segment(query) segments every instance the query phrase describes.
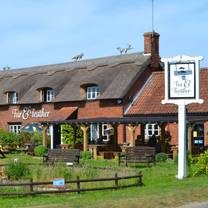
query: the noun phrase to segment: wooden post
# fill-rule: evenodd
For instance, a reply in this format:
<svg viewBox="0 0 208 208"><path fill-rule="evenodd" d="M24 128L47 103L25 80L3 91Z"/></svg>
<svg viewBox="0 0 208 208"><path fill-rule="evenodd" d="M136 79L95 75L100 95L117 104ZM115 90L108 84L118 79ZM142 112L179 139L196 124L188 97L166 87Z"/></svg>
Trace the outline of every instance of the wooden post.
<svg viewBox="0 0 208 208"><path fill-rule="evenodd" d="M118 124L112 124L112 125L114 129L113 145L113 150L116 151L117 151L118 145Z"/></svg>
<svg viewBox="0 0 208 208"><path fill-rule="evenodd" d="M140 124L140 128L142 141L142 144L145 144L145 124L141 123L143 124Z"/></svg>
<svg viewBox="0 0 208 208"><path fill-rule="evenodd" d="M166 123L163 123L159 125L161 129L160 139L161 147L161 152L166 152L165 136L165 129Z"/></svg>
<svg viewBox="0 0 208 208"><path fill-rule="evenodd" d="M115 186L117 190L119 187L118 180L118 176L116 172L115 175Z"/></svg>
<svg viewBox="0 0 208 208"><path fill-rule="evenodd" d="M142 185L143 184L142 181L142 174L143 173L139 172L139 180L138 185Z"/></svg>
<svg viewBox="0 0 208 208"><path fill-rule="evenodd" d="M73 130L73 139L72 148L75 148L76 138L77 126L73 124L71 126Z"/></svg>
<svg viewBox="0 0 208 208"><path fill-rule="evenodd" d="M31 178L30 180L29 191L32 192L33 192L33 179Z"/></svg>
<svg viewBox="0 0 208 208"><path fill-rule="evenodd" d="M42 129L42 143L44 147L47 147L46 134L47 126L43 126Z"/></svg>
<svg viewBox="0 0 208 208"><path fill-rule="evenodd" d="M81 177L77 176L77 193L80 194L80 178Z"/></svg>
<svg viewBox="0 0 208 208"><path fill-rule="evenodd" d="M96 160L97 160L97 146L94 146L92 150L93 150L93 159Z"/></svg>
<svg viewBox="0 0 208 208"><path fill-rule="evenodd" d="M191 124L189 124L188 127L188 136L187 134L188 140L188 149L191 153L192 151L192 131L193 129Z"/></svg>
<svg viewBox="0 0 208 208"><path fill-rule="evenodd" d="M82 125L81 124L81 129L83 132L83 150L84 152L88 151L88 138L87 131L89 127L90 126Z"/></svg>
<svg viewBox="0 0 208 208"><path fill-rule="evenodd" d="M130 146L133 147L135 146L135 132L136 126L134 126L130 124L127 126L127 127L130 133Z"/></svg>

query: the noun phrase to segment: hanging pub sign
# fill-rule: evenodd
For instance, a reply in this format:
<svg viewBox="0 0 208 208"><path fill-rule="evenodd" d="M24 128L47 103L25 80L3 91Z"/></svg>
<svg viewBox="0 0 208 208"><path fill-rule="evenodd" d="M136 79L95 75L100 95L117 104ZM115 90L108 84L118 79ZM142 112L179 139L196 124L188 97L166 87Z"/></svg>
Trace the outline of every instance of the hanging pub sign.
<svg viewBox="0 0 208 208"><path fill-rule="evenodd" d="M178 171L177 178L182 179L186 177L186 139L186 106L191 103L203 103L203 101L200 97L200 72L199 74L200 66L200 61L204 58L200 56L199 57L181 56L177 56L172 58L163 58L161 62L164 62L165 68L165 96L163 101L162 99L162 104L166 104L170 103L174 104L178 106Z"/></svg>
<svg viewBox="0 0 208 208"><path fill-rule="evenodd" d="M179 56L178 56L171 58L162 58L162 62L164 62L165 66L165 97L163 101L162 102L163 104L168 103L173 103L177 105L179 101L180 102L184 100L185 104L193 103L200 103L204 102L200 99L199 90L199 68L200 62L202 59L202 57Z"/></svg>
<svg viewBox="0 0 208 208"><path fill-rule="evenodd" d="M196 95L196 86L195 67L195 63L191 62L186 62L188 63L169 63L168 68L168 73L169 83L168 81L169 86L168 87L169 91L168 93L169 99L191 99L189 98L195 99Z"/></svg>

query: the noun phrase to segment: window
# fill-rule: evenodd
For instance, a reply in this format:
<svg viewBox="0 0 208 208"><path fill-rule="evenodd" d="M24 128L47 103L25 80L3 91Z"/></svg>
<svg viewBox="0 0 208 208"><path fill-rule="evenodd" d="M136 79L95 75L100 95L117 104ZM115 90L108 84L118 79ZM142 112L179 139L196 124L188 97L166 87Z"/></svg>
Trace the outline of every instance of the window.
<svg viewBox="0 0 208 208"><path fill-rule="evenodd" d="M153 133L155 136L159 136L160 134L160 128L158 124L146 124L145 129L145 136L149 137L153 136Z"/></svg>
<svg viewBox="0 0 208 208"><path fill-rule="evenodd" d="M41 101L44 102L52 102L52 101L54 97L54 90L52 89L44 89L42 90Z"/></svg>
<svg viewBox="0 0 208 208"><path fill-rule="evenodd" d="M11 104L16 104L18 100L18 94L15 92L8 92L7 96L8 94L8 103Z"/></svg>
<svg viewBox="0 0 208 208"><path fill-rule="evenodd" d="M17 134L20 133L21 125L22 124L9 124L8 128L9 126L9 131Z"/></svg>
<svg viewBox="0 0 208 208"><path fill-rule="evenodd" d="M87 87L87 99L89 100L96 99L100 94L100 90L98 86L89 86L91 87Z"/></svg>
<svg viewBox="0 0 208 208"><path fill-rule="evenodd" d="M99 124L91 124L90 127L90 133L91 141L95 141L96 142L99 138Z"/></svg>
<svg viewBox="0 0 208 208"><path fill-rule="evenodd" d="M108 124L102 124L102 136L106 136L107 135L106 131L108 128Z"/></svg>

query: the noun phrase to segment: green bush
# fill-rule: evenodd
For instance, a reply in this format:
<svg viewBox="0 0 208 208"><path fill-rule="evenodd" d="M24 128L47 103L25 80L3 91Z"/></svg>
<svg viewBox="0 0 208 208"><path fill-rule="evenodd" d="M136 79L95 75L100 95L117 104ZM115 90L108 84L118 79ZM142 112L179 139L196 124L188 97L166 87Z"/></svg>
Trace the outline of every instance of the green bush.
<svg viewBox="0 0 208 208"><path fill-rule="evenodd" d="M3 129L0 129L0 144L1 144L3 148L12 149L16 149L17 146L22 146L24 142L24 137L23 133L16 134L12 132L7 131Z"/></svg>
<svg viewBox="0 0 208 208"><path fill-rule="evenodd" d="M200 154L200 156L196 158L198 159L194 167L193 175L196 176L201 175L205 174L203 175L208 175L208 151L203 152L205 153Z"/></svg>
<svg viewBox="0 0 208 208"><path fill-rule="evenodd" d="M83 133L80 126L78 125L77 125L73 127L71 125L67 124L63 125L62 126L62 132L63 140L64 144L68 144L72 147L74 148L75 144L83 143Z"/></svg>
<svg viewBox="0 0 208 208"><path fill-rule="evenodd" d="M168 158L168 155L165 153L161 152L161 153L156 154L156 162L166 162Z"/></svg>
<svg viewBox="0 0 208 208"><path fill-rule="evenodd" d="M13 180L17 180L22 179L29 178L30 174L30 170L28 166L27 165L17 161L18 162L12 161L14 162L10 163L9 164L5 169L5 173L8 178L8 179Z"/></svg>
<svg viewBox="0 0 208 208"><path fill-rule="evenodd" d="M41 145L38 146L34 148L34 152L35 156L42 156L48 152L48 150L45 146Z"/></svg>
<svg viewBox="0 0 208 208"><path fill-rule="evenodd" d="M80 154L80 158L83 159L92 159L92 153L90 152L84 152L83 150Z"/></svg>

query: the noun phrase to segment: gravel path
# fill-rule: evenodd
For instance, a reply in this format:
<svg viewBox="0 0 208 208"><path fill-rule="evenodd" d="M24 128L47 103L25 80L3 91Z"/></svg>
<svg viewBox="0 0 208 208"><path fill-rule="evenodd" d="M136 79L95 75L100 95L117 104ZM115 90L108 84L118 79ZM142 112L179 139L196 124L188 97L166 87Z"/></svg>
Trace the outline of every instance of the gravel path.
<svg viewBox="0 0 208 208"><path fill-rule="evenodd" d="M195 202L197 203L192 203L178 207L179 208L208 208L208 202Z"/></svg>

